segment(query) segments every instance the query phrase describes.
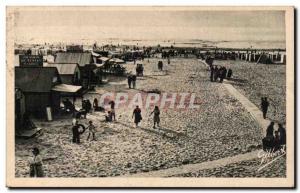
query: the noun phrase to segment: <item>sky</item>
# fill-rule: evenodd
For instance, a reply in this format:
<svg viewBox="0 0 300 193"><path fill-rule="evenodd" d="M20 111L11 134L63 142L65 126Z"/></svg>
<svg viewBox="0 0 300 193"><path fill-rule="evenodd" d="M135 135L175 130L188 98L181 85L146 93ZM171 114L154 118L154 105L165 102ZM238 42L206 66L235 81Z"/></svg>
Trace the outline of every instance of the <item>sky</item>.
<svg viewBox="0 0 300 193"><path fill-rule="evenodd" d="M120 9L116 11L109 9L88 9L80 8L79 10L69 9L53 9L49 11L41 9L33 11L19 9L15 14L15 31L17 41L42 41L46 42L59 41L92 40L99 40L112 38L125 39L160 40L177 40L196 39L218 41L285 41L285 16L284 11L214 11L192 10L140 10Z"/></svg>

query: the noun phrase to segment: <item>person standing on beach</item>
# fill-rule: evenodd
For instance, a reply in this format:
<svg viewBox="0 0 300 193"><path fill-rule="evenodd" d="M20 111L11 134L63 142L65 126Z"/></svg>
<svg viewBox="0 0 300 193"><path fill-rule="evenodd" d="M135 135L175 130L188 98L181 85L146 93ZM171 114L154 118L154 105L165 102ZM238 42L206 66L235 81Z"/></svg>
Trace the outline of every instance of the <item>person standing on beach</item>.
<svg viewBox="0 0 300 193"><path fill-rule="evenodd" d="M137 128L139 123L142 119L141 112L141 108L140 110L139 106L136 106L136 107L133 112L132 119L134 116L134 122L136 125Z"/></svg>
<svg viewBox="0 0 300 193"><path fill-rule="evenodd" d="M112 121L116 121L115 115L116 117L115 112L115 102L113 100L109 102L109 103L111 107L111 112L110 110L111 116Z"/></svg>
<svg viewBox="0 0 300 193"><path fill-rule="evenodd" d="M267 128L266 133L266 137L274 137L274 122L271 122L269 126Z"/></svg>
<svg viewBox="0 0 300 193"><path fill-rule="evenodd" d="M267 99L267 97L262 97L261 100L261 107L263 114L263 118L266 119L267 111L268 111L269 103Z"/></svg>
<svg viewBox="0 0 300 193"><path fill-rule="evenodd" d="M233 70L229 69L228 68L227 79L231 79L232 75L232 71Z"/></svg>
<svg viewBox="0 0 300 193"><path fill-rule="evenodd" d="M89 121L89 124L87 128L89 132L87 139L88 141L91 135L93 141L97 140L96 139L95 136L96 130L95 126L94 126L92 121Z"/></svg>
<svg viewBox="0 0 300 193"><path fill-rule="evenodd" d="M30 177L44 177L44 174L42 164L43 166L42 161L42 157L40 156L40 152L38 148L34 147L32 151L33 156L34 157L29 159L30 173Z"/></svg>
<svg viewBox="0 0 300 193"><path fill-rule="evenodd" d="M214 82L214 78L215 68L212 64L210 74L210 78L211 82Z"/></svg>
<svg viewBox="0 0 300 193"><path fill-rule="evenodd" d="M160 61L158 63L158 70L162 71L163 69L163 63L164 62Z"/></svg>
<svg viewBox="0 0 300 193"><path fill-rule="evenodd" d="M222 83L224 79L225 77L226 79L226 75L227 71L226 68L222 66L220 69L219 75L220 79L220 83Z"/></svg>
<svg viewBox="0 0 300 193"><path fill-rule="evenodd" d="M136 87L136 80L137 76L136 75L132 75L132 81L133 89L137 88Z"/></svg>
<svg viewBox="0 0 300 193"><path fill-rule="evenodd" d="M92 108L92 105L89 99L87 100L86 101L86 109L87 113L91 113L90 112Z"/></svg>
<svg viewBox="0 0 300 193"><path fill-rule="evenodd" d="M225 67L223 68L222 77L224 79L226 79L227 72L227 68Z"/></svg>
<svg viewBox="0 0 300 193"><path fill-rule="evenodd" d="M132 75L128 75L128 77L127 77L129 89L131 89L132 77Z"/></svg>
<svg viewBox="0 0 300 193"><path fill-rule="evenodd" d="M73 143L81 144L80 143L80 138L79 125L77 122L76 125L75 124L72 128L73 140L72 138Z"/></svg>
<svg viewBox="0 0 300 193"><path fill-rule="evenodd" d="M280 137L280 143L281 145L285 145L286 143L286 129L281 125L283 124L278 124L278 128L279 126L278 130Z"/></svg>
<svg viewBox="0 0 300 193"><path fill-rule="evenodd" d="M219 70L218 66L216 66L214 72L214 82L216 82L218 78L219 74Z"/></svg>
<svg viewBox="0 0 300 193"><path fill-rule="evenodd" d="M158 106L155 106L154 110L150 113L150 117L154 112L154 118L153 116L154 123L153 127L155 130L156 126L155 128L156 124L159 128L160 118L160 111Z"/></svg>

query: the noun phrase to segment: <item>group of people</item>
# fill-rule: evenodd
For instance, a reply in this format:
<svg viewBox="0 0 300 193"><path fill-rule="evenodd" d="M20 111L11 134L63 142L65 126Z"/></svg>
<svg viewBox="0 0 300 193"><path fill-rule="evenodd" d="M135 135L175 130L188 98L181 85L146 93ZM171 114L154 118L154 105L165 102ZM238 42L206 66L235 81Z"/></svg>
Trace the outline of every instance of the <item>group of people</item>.
<svg viewBox="0 0 300 193"><path fill-rule="evenodd" d="M96 132L96 128L92 121L89 121L89 124L86 129L85 126L81 124L78 123L78 121L82 116L82 112L78 112L73 119L72 124L72 132L73 136L72 141L74 143L80 144L80 135L84 133L87 129L89 133L88 134L87 140L91 139L90 138L91 136L92 140L96 140L95 134ZM109 103L111 108L105 116L105 121L109 122L114 121L116 120L115 109L115 103L114 101L110 101ZM83 101L82 103L83 107L82 107L86 113L84 117L82 118L86 118L86 114L91 112L92 107L92 103L91 105L90 100L81 100ZM105 109L98 104L98 100L96 97L93 102L93 107L94 111L105 111Z"/></svg>
<svg viewBox="0 0 300 193"><path fill-rule="evenodd" d="M77 116L84 116L85 119L88 112L89 113L91 111L92 107L92 105L89 99L82 99L82 103L81 104L82 108L81 109L78 113Z"/></svg>
<svg viewBox="0 0 300 193"><path fill-rule="evenodd" d="M90 119L88 126L86 128L81 124L79 124L78 119L80 118L78 115L73 119L72 124L73 125L72 130L73 135L72 142L75 143L80 144L80 135L82 135L87 129L88 133L87 140L91 139L91 140L95 141L96 139L96 131L97 133L96 127ZM29 160L30 172L29 170L30 177L44 177L42 158L40 155L40 152L38 148L34 147L32 150L33 157L29 159ZM139 106L136 106L133 112L132 117L136 126L138 128L138 124L142 121L142 112ZM154 123L153 128L159 127L160 119L160 111L158 106L155 106L154 110L150 113L150 117L153 113L154 115L153 119ZM115 120L115 115L113 115L112 110L114 111L114 101L110 102L111 107L110 114L112 114L111 120Z"/></svg>
<svg viewBox="0 0 300 193"><path fill-rule="evenodd" d="M129 89L133 88L134 90L136 88L136 84L137 76L133 74L129 74L127 77L128 85Z"/></svg>
<svg viewBox="0 0 300 193"><path fill-rule="evenodd" d="M275 123L272 121L268 127L267 127L265 139L264 137L262 141L263 143L263 148L265 151L269 151L267 150L274 152L278 150L283 147L286 143L286 130L283 126L283 125L279 123L278 126L278 130L274 131L274 127Z"/></svg>
<svg viewBox="0 0 300 193"><path fill-rule="evenodd" d="M136 71L136 75L139 76L143 76L144 69L143 64L137 64Z"/></svg>
<svg viewBox="0 0 300 193"><path fill-rule="evenodd" d="M72 141L74 143L80 144L80 135L84 133L87 129L89 133L87 139L88 141L91 136L92 140L96 140L95 134L96 132L96 128L92 121L89 121L89 125L85 129L85 126L81 124L77 123L80 118L81 117L77 114L73 120L72 123L73 127L72 128L72 132L73 136ZM110 109L105 117L105 121L108 122L116 121L115 107L115 103L114 101L110 101L109 103L111 108ZM138 105L136 106L132 114L132 118L134 118L134 122L136 126L138 128L138 124L142 121L142 112ZM150 117L153 113L153 124L154 122L153 128L159 127L160 119L160 111L158 106L155 106L154 110L150 113Z"/></svg>
<svg viewBox="0 0 300 193"><path fill-rule="evenodd" d="M263 139L262 141L263 143L263 149L266 151L272 151L274 152L278 150L284 145L286 144L286 130L283 126L282 124L278 123L278 130L274 131L274 126L275 124L272 120L266 130L266 135ZM261 108L264 120L265 119L267 118L267 112L270 104L267 97L261 97Z"/></svg>
<svg viewBox="0 0 300 193"><path fill-rule="evenodd" d="M223 66L220 66L210 65L210 78L211 82L217 82L219 80L220 83L222 83L224 79L230 79L232 76L232 70L230 69L227 70L227 68Z"/></svg>
<svg viewBox="0 0 300 193"><path fill-rule="evenodd" d="M151 112L149 116L151 116L153 113L153 127L155 130L156 126L159 127L160 121L160 111L158 106L155 106L153 111ZM134 117L134 122L136 126L137 128L138 126L138 124L142 121L142 117L141 110L138 105L137 107L136 105L136 107L133 112L132 117L133 119Z"/></svg>

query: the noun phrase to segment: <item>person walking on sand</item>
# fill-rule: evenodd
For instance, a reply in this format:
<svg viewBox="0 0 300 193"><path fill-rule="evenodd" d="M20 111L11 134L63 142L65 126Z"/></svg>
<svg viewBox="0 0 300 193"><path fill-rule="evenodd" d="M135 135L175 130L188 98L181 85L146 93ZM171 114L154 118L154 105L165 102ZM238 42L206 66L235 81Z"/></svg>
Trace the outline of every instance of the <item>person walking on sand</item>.
<svg viewBox="0 0 300 193"><path fill-rule="evenodd" d="M263 118L266 119L267 111L268 111L269 103L267 99L267 97L262 97L261 100L261 107L263 114Z"/></svg>
<svg viewBox="0 0 300 193"><path fill-rule="evenodd" d="M43 167L42 158L40 155L40 153L39 149L35 147L32 151L33 156L34 157L29 159L30 172L28 173L30 173L30 177L44 177Z"/></svg>
<svg viewBox="0 0 300 193"><path fill-rule="evenodd" d="M131 89L132 77L132 75L128 75L127 79L128 83L129 89Z"/></svg>
<svg viewBox="0 0 300 193"><path fill-rule="evenodd" d="M160 111L158 106L155 106L154 110L150 113L150 117L153 113L154 115L153 119L154 123L153 127L155 130L156 126L155 128L156 124L159 128L160 118Z"/></svg>
<svg viewBox="0 0 300 193"><path fill-rule="evenodd" d="M136 107L133 112L132 119L134 116L134 122L136 125L137 128L139 123L142 119L141 112L141 108L140 110L139 106L136 106Z"/></svg>
<svg viewBox="0 0 300 193"><path fill-rule="evenodd" d="M95 141L96 140L95 136L96 130L95 126L94 126L92 121L89 121L89 124L87 128L89 132L87 139L88 141L91 135L92 136L92 140Z"/></svg>

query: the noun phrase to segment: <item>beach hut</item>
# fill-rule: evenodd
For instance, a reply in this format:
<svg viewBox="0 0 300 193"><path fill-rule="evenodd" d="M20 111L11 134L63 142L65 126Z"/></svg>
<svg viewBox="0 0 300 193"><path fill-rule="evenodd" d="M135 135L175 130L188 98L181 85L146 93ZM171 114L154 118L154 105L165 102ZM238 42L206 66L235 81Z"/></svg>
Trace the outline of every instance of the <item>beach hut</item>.
<svg viewBox="0 0 300 193"><path fill-rule="evenodd" d="M90 74L94 73L92 71L93 69L88 65L94 64L92 53L85 52L83 53L79 53L81 52L75 53L68 52L66 53L57 53L55 60L55 63L77 63L79 66L80 71L81 75L81 84L83 87L84 88L89 88L89 83L93 82L90 80L91 76L85 74Z"/></svg>
<svg viewBox="0 0 300 193"><path fill-rule="evenodd" d="M60 108L60 102L61 92L70 92L75 93L80 90L81 86L76 86L68 85L68 89L62 89L61 86L62 83L61 78L56 67L15 67L15 87L21 90L24 96L25 104L25 111L40 118L44 118L47 117L46 109L50 107L51 114L55 114L59 112Z"/></svg>
<svg viewBox="0 0 300 193"><path fill-rule="evenodd" d="M44 67L56 67L61 78L62 82L62 83L74 85L79 85L81 82L81 76L79 66L77 63L47 63L49 64L44 64Z"/></svg>
<svg viewBox="0 0 300 193"><path fill-rule="evenodd" d="M286 54L285 53L281 53L280 58L280 63L285 64L286 64Z"/></svg>
<svg viewBox="0 0 300 193"><path fill-rule="evenodd" d="M61 81L57 68L53 67L15 67L15 87L21 89L25 97L25 107L26 111L39 117L42 116L42 117L46 115L46 107L50 107L54 111L58 111L60 104L59 100L59 96L51 90L54 86L61 83Z"/></svg>

